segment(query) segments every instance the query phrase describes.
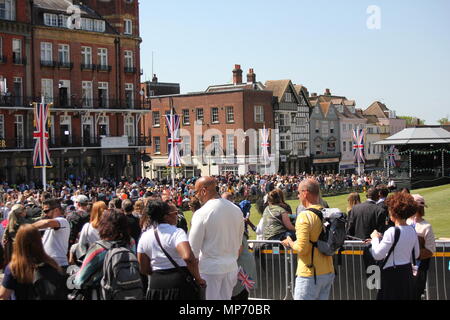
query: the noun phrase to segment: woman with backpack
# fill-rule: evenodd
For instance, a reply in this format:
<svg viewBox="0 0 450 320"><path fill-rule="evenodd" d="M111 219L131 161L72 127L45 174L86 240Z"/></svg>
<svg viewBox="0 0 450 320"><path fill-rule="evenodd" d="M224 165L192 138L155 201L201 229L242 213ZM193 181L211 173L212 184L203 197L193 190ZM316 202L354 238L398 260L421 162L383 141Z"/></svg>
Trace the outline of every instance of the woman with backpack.
<svg viewBox="0 0 450 320"><path fill-rule="evenodd" d="M97 229L100 237L100 240L93 243L90 247L87 253L80 270L76 274L74 281L76 287L84 291L84 297L89 300L96 300L100 299L101 286L101 282L104 275L104 262L110 248L117 245L128 249L135 254L136 246L134 241L129 234L127 218L119 209L110 209L104 211Z"/></svg>
<svg viewBox="0 0 450 320"><path fill-rule="evenodd" d="M381 272L381 288L378 293L377 300L413 300L415 296L415 288L412 263L419 258L420 250L418 239L415 229L407 224L407 219L416 214L418 207L414 199L410 194L400 193L396 193L387 199L390 219L396 226L389 229L382 236L376 229L371 235L372 240L371 242L372 246L371 251L372 255L375 260L384 260Z"/></svg>
<svg viewBox="0 0 450 320"><path fill-rule="evenodd" d="M26 223L20 227L15 237L13 252L11 261L5 270L2 286L0 288L0 300L8 300L12 298L15 300L60 300L66 298L65 282L65 278L61 269L56 262L45 253L38 228ZM51 292L48 292L49 285L41 285L45 281L49 281L55 290Z"/></svg>
<svg viewBox="0 0 450 320"><path fill-rule="evenodd" d="M200 289L206 287L206 282L200 276L198 266L198 262L194 255L190 246L188 238L184 230L176 227L178 210L175 206L159 200L148 202L145 210L153 222L153 226L142 235L138 245L138 258L142 275L151 275L150 284L147 294L147 300L196 300L200 299Z"/></svg>
<svg viewBox="0 0 450 320"><path fill-rule="evenodd" d="M277 240L281 241L286 239L289 235L292 239L296 239L295 232L295 227L292 223L289 216L289 212L283 202L282 192L276 190L272 190L268 195L267 202L268 200L268 205L265 209L263 215L263 234L265 240Z"/></svg>

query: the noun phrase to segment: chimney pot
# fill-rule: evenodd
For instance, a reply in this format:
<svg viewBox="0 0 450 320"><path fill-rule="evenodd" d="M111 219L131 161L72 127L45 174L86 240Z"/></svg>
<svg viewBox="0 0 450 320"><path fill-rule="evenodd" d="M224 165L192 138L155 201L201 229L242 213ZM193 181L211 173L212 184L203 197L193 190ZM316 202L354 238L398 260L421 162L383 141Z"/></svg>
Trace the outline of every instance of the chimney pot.
<svg viewBox="0 0 450 320"><path fill-rule="evenodd" d="M331 96L331 92L330 89L326 89L325 91L325 95L330 96Z"/></svg>
<svg viewBox="0 0 450 320"><path fill-rule="evenodd" d="M241 66L238 64L236 64L234 69L233 72L233 85L242 84L242 75L243 71L241 70Z"/></svg>
<svg viewBox="0 0 450 320"><path fill-rule="evenodd" d="M256 82L256 74L254 73L254 69L252 68L250 69L249 70L249 71L247 75L247 83L251 84L255 84Z"/></svg>

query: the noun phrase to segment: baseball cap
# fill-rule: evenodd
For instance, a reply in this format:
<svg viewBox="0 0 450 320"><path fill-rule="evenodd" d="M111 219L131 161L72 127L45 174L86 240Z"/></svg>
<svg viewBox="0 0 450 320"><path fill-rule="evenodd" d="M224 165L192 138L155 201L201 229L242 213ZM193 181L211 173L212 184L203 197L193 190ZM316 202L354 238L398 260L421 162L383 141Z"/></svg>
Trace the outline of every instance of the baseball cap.
<svg viewBox="0 0 450 320"><path fill-rule="evenodd" d="M422 207L428 207L425 202L425 201L424 197L418 194L414 194L412 195L417 204Z"/></svg>
<svg viewBox="0 0 450 320"><path fill-rule="evenodd" d="M80 195L76 197L75 202L78 203L83 204L87 204L89 201L89 199L84 195Z"/></svg>

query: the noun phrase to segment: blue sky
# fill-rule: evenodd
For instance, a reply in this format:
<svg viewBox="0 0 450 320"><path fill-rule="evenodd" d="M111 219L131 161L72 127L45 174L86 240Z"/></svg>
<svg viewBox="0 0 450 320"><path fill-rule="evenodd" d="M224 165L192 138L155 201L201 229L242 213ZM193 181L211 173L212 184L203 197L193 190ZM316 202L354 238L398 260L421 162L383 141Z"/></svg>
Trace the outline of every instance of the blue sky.
<svg viewBox="0 0 450 320"><path fill-rule="evenodd" d="M323 93L326 88L330 88L332 93L356 100L358 107L365 109L375 100L381 101L400 115L410 115L425 119L427 124L435 124L438 119L450 115L450 26L450 1L446 0L370 0L298 0L270 1L266 0L190 1L159 1L143 0L140 5L142 46L141 57L145 79L151 79L152 67L151 56L154 51L154 71L161 82L180 82L182 93L205 90L209 85L231 82L234 64L241 64L245 76L249 68L254 68L258 81L290 79L295 83L304 85L312 92ZM367 26L368 15L367 8L372 5L379 6L381 15L380 30L370 30Z"/></svg>

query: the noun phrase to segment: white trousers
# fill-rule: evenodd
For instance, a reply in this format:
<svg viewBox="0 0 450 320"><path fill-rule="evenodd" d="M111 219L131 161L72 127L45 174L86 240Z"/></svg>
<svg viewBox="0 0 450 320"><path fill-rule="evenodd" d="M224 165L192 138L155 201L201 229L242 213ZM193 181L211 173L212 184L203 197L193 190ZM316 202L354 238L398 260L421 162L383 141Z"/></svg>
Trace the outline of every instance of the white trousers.
<svg viewBox="0 0 450 320"><path fill-rule="evenodd" d="M234 271L229 273L223 274L214 275L208 274L201 274L201 277L205 280L207 284L206 293L206 300L231 300L233 288L234 288L237 282L238 278L238 271Z"/></svg>

